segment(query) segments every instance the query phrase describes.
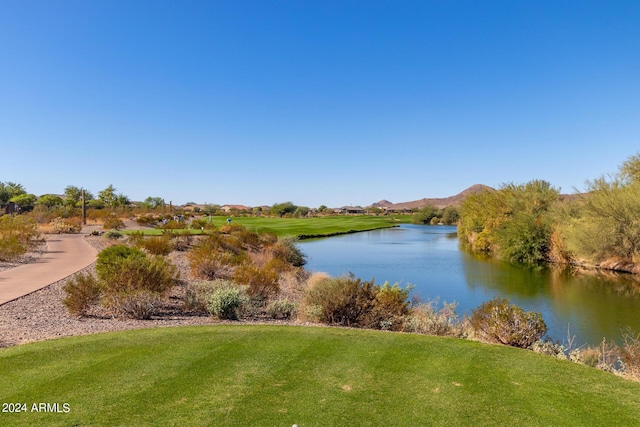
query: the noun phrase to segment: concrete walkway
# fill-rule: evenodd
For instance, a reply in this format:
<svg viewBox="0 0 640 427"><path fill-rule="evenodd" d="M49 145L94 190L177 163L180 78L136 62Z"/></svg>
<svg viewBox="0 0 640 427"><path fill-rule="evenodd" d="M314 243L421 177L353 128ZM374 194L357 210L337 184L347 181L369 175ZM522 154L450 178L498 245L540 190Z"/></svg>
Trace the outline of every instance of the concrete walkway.
<svg viewBox="0 0 640 427"><path fill-rule="evenodd" d="M28 294L61 280L86 267L96 260L97 252L85 239L84 234L63 234L59 235L46 235L48 251L35 262L23 265L0 272L0 305Z"/></svg>

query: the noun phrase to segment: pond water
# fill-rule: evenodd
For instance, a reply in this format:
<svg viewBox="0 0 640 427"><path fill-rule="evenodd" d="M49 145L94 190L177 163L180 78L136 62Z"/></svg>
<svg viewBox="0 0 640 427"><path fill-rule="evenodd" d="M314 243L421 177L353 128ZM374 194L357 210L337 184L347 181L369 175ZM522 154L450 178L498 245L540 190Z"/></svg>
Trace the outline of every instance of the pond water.
<svg viewBox="0 0 640 427"><path fill-rule="evenodd" d="M375 279L377 284L398 282L403 286L410 284L414 286L413 293L425 301L437 298L441 301L458 302L458 314L467 314L482 303L498 296L506 297L523 309L541 312L548 327L548 337L565 344L569 335L575 336L575 344L597 345L604 338L621 343L622 329L629 327L640 332L640 285L637 279L627 274L619 274L549 269L536 269L489 260L461 250L454 226L403 225L398 227L300 242L300 247L308 257L306 268L314 272L325 272L335 277L350 272L365 280Z"/></svg>

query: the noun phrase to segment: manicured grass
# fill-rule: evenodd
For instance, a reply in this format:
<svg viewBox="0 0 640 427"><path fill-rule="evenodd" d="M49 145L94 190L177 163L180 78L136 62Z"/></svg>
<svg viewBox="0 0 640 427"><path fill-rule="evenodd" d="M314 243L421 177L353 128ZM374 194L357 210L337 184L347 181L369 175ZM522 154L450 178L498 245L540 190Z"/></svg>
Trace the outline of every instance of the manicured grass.
<svg viewBox="0 0 640 427"><path fill-rule="evenodd" d="M232 224L240 224L253 231L274 233L279 236L294 236L303 238L316 237L323 237L357 231L364 231L382 228L386 228L411 221L411 217L407 215L387 216L333 216L310 218L288 218L266 217L232 217ZM226 217L212 217L212 222L219 227L227 224ZM163 230L156 229L152 230L143 230L144 234L151 235L160 235ZM194 234L201 234L201 230L174 230L177 232L190 231ZM129 233L125 229L123 233Z"/></svg>
<svg viewBox="0 0 640 427"><path fill-rule="evenodd" d="M27 403L29 410L34 402L69 404L69 413L0 413L0 425L107 425L166 426L203 425L256 426L309 426L536 425L638 425L640 421L640 385L587 367L522 350L453 339L372 331L305 327L242 325L222 325L205 327L163 328L86 336L36 343L0 350L0 403Z"/></svg>

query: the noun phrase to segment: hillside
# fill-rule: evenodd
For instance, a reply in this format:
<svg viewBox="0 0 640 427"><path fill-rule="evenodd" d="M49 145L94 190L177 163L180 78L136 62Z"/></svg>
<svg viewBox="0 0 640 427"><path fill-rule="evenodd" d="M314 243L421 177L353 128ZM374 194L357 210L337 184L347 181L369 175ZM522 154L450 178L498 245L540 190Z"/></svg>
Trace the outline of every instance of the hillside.
<svg viewBox="0 0 640 427"><path fill-rule="evenodd" d="M382 200L371 205L374 207L396 210L411 209L418 209L427 206L434 206L438 208L444 208L450 206L458 207L469 195L476 194L485 191L495 191L493 188L482 184L475 184L456 195L445 198L425 198L412 201L397 203L392 203L386 200Z"/></svg>

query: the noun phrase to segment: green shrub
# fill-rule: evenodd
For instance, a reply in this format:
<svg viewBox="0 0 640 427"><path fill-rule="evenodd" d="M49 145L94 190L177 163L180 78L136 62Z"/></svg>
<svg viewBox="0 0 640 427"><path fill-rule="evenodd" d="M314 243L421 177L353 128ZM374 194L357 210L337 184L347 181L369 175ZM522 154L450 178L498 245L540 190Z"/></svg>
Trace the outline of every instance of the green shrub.
<svg viewBox="0 0 640 427"><path fill-rule="evenodd" d="M117 263L117 269L109 274L104 280L103 286L106 294L111 294L141 290L162 294L169 290L176 282L178 278L178 274L175 266L171 264L164 258L160 256L145 256L141 257L135 256L123 260Z"/></svg>
<svg viewBox="0 0 640 427"><path fill-rule="evenodd" d="M111 278L112 275L117 274L122 263L127 259L132 258L136 258L140 259L145 257L145 255L140 249L123 245L116 245L103 249L97 256L96 268L99 279L107 281Z"/></svg>
<svg viewBox="0 0 640 427"><path fill-rule="evenodd" d="M540 313L534 312L525 312L522 308L509 304L509 300L499 297L484 303L472 312L470 320L471 325L478 337L489 342L493 342L523 348L527 348L543 337L547 330L546 325Z"/></svg>
<svg viewBox="0 0 640 427"><path fill-rule="evenodd" d="M306 256L295 243L296 240L292 238L281 238L271 249L274 257L285 260L288 263L296 267L300 267L306 264Z"/></svg>
<svg viewBox="0 0 640 427"><path fill-rule="evenodd" d="M401 288L398 283L391 285L387 282L382 286L374 286L375 295L369 312L364 315L360 326L368 328L375 329L398 330L402 329L403 319L410 312L408 299L411 287Z"/></svg>
<svg viewBox="0 0 640 427"><path fill-rule="evenodd" d="M0 217L0 260L11 260L25 253L36 245L40 240L40 235L37 229L37 224L32 220L23 216L13 216L5 215Z"/></svg>
<svg viewBox="0 0 640 427"><path fill-rule="evenodd" d="M297 310L297 304L285 298L286 299L278 299L268 304L266 308L266 311L269 316L275 319L289 319L294 316Z"/></svg>
<svg viewBox="0 0 640 427"><path fill-rule="evenodd" d="M105 307L114 317L119 317L136 319L141 320L147 320L157 313L162 304L162 299L158 293L147 290L134 290L132 291L115 293L108 296L104 299L103 303Z"/></svg>
<svg viewBox="0 0 640 427"><path fill-rule="evenodd" d="M110 230L104 234L104 237L111 240L115 240L119 239L123 237L123 234L119 232L116 230Z"/></svg>
<svg viewBox="0 0 640 427"><path fill-rule="evenodd" d="M221 279L217 279L212 281L202 281L192 282L187 286L184 301L184 308L191 311L203 312L207 312L207 305L211 296L216 290L234 285L229 281Z"/></svg>
<svg viewBox="0 0 640 427"><path fill-rule="evenodd" d="M238 320L238 313L242 306L248 302L249 298L247 297L245 287L230 285L215 290L210 297L207 307L208 311L213 315L223 320Z"/></svg>
<svg viewBox="0 0 640 427"><path fill-rule="evenodd" d="M374 280L365 282L351 274L337 278L327 278L313 283L305 293L303 302L305 306L321 306L321 314L317 320L324 323L337 325L354 326L359 326L371 309L375 295L375 289Z"/></svg>
<svg viewBox="0 0 640 427"><path fill-rule="evenodd" d="M63 289L67 296L62 300L69 312L74 315L81 316L85 315L88 309L97 304L101 295L101 291L99 283L93 275L80 273L72 278L64 285Z"/></svg>

